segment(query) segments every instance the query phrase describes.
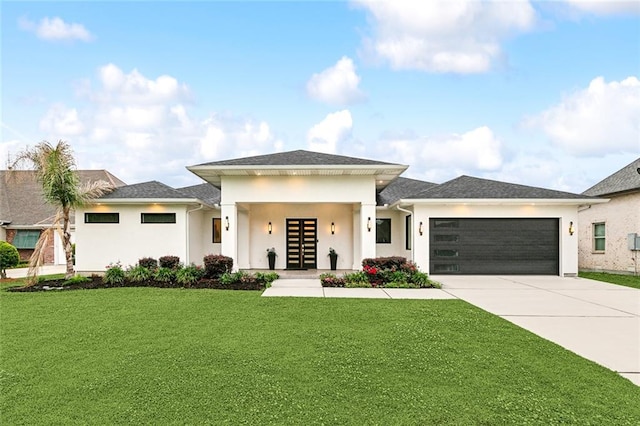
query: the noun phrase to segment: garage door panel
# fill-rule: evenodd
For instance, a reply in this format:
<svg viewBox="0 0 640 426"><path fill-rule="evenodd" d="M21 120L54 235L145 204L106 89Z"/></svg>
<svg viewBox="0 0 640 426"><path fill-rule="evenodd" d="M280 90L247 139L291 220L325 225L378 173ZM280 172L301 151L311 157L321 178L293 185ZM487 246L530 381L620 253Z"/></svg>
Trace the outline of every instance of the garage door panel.
<svg viewBox="0 0 640 426"><path fill-rule="evenodd" d="M559 230L558 219L518 218L475 218L453 219L430 219L430 273L472 274L559 274Z"/></svg>

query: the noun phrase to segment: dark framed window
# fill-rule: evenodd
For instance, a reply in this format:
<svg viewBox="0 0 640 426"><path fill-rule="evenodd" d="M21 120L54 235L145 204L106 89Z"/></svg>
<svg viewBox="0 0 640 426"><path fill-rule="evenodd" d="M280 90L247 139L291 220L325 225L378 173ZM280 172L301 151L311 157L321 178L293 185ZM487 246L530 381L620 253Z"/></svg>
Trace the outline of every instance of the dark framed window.
<svg viewBox="0 0 640 426"><path fill-rule="evenodd" d="M99 223L103 224L112 223L119 223L119 213L90 213L85 213L84 222L87 223Z"/></svg>
<svg viewBox="0 0 640 426"><path fill-rule="evenodd" d="M433 272L459 272L459 265L457 264L434 264L433 267Z"/></svg>
<svg viewBox="0 0 640 426"><path fill-rule="evenodd" d="M212 221L212 242L215 243L221 243L221 218L213 218Z"/></svg>
<svg viewBox="0 0 640 426"><path fill-rule="evenodd" d="M458 250L454 249L436 249L434 253L436 257L456 257L459 255Z"/></svg>
<svg viewBox="0 0 640 426"><path fill-rule="evenodd" d="M17 230L12 242L12 245L18 249L34 249L40 236L40 230Z"/></svg>
<svg viewBox="0 0 640 426"><path fill-rule="evenodd" d="M407 215L406 217L405 215L405 249L407 250L411 250L411 239L412 235L411 230L411 215Z"/></svg>
<svg viewBox="0 0 640 426"><path fill-rule="evenodd" d="M176 224L176 213L141 213L141 223L146 224Z"/></svg>
<svg viewBox="0 0 640 426"><path fill-rule="evenodd" d="M459 240L459 236L454 234L435 234L434 237L434 241L437 242L458 242Z"/></svg>
<svg viewBox="0 0 640 426"><path fill-rule="evenodd" d="M376 243L383 244L391 243L391 219L387 218L383 219L376 219Z"/></svg>
<svg viewBox="0 0 640 426"><path fill-rule="evenodd" d="M438 219L434 220L434 227L437 228L458 228L459 226L459 221L454 219Z"/></svg>

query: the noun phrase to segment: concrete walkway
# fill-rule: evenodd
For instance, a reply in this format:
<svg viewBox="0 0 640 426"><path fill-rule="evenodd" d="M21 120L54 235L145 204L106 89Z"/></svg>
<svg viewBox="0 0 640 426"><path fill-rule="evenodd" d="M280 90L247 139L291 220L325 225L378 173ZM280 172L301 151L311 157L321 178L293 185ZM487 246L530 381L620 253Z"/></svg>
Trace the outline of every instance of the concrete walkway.
<svg viewBox="0 0 640 426"><path fill-rule="evenodd" d="M301 278L281 279L274 281L272 287L264 291L263 296L325 297L407 299L461 299L498 316L620 374L640 386L640 290L581 278L566 278L550 276L432 276L431 278L443 284L443 289L370 289L322 288L318 278Z"/></svg>

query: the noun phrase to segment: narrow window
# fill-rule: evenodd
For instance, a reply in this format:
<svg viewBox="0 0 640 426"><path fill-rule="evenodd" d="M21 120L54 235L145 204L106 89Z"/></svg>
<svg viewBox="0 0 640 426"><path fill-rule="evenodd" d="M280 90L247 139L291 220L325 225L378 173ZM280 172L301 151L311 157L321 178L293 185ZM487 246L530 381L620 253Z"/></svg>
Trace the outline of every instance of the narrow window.
<svg viewBox="0 0 640 426"><path fill-rule="evenodd" d="M85 213L85 223L105 223L103 224L110 223L119 223L119 213Z"/></svg>
<svg viewBox="0 0 640 426"><path fill-rule="evenodd" d="M435 252L435 256L438 257L457 257L458 255L458 250L452 249L436 249Z"/></svg>
<svg viewBox="0 0 640 426"><path fill-rule="evenodd" d="M457 264L434 264L433 267L433 272L443 272L441 273L450 272L459 272L459 265Z"/></svg>
<svg viewBox="0 0 640 426"><path fill-rule="evenodd" d="M376 219L376 243L383 244L391 243L391 219Z"/></svg>
<svg viewBox="0 0 640 426"><path fill-rule="evenodd" d="M459 221L454 219L438 219L434 220L434 227L437 228L458 228L459 226Z"/></svg>
<svg viewBox="0 0 640 426"><path fill-rule="evenodd" d="M40 236L40 230L17 230L12 242L12 245L18 249L34 249Z"/></svg>
<svg viewBox="0 0 640 426"><path fill-rule="evenodd" d="M172 224L176 223L176 213L141 213L141 223L146 224Z"/></svg>
<svg viewBox="0 0 640 426"><path fill-rule="evenodd" d="M594 251L598 251L603 252L605 251L605 223L594 223L593 225L594 247Z"/></svg>
<svg viewBox="0 0 640 426"><path fill-rule="evenodd" d="M454 234L439 234L434 235L434 240L437 242L458 242L459 238L459 236Z"/></svg>
<svg viewBox="0 0 640 426"><path fill-rule="evenodd" d="M212 239L213 243L221 243L221 218L213 218L212 224L213 234Z"/></svg>
<svg viewBox="0 0 640 426"><path fill-rule="evenodd" d="M407 215L405 218L405 249L407 250L411 250L411 215Z"/></svg>

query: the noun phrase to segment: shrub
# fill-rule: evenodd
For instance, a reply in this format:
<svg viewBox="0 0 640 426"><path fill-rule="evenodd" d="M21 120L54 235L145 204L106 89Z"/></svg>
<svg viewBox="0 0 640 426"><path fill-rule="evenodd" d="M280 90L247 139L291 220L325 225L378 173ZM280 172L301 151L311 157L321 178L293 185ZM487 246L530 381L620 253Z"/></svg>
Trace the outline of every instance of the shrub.
<svg viewBox="0 0 640 426"><path fill-rule="evenodd" d="M401 270L396 271L385 271L381 274L384 282L387 283L395 282L398 283L405 283L410 282L409 278L409 274Z"/></svg>
<svg viewBox="0 0 640 426"><path fill-rule="evenodd" d="M441 285L438 283L430 280L427 273L416 271L409 277L409 281L417 285L421 288L441 288Z"/></svg>
<svg viewBox="0 0 640 426"><path fill-rule="evenodd" d="M402 268L407 262L406 257L396 256L390 257L366 258L362 261L363 267L373 267L379 270L398 270Z"/></svg>
<svg viewBox="0 0 640 426"><path fill-rule="evenodd" d="M146 282L150 280L153 274L151 270L146 267L139 265L132 267L128 268L125 273L125 277L131 282L135 283L139 283Z"/></svg>
<svg viewBox="0 0 640 426"><path fill-rule="evenodd" d="M20 260L18 250L12 245L5 241L0 241L0 277L5 280L6 276L6 269L18 265Z"/></svg>
<svg viewBox="0 0 640 426"><path fill-rule="evenodd" d="M183 286L188 287L197 282L201 279L203 275L203 271L201 267L192 264L176 271L176 281Z"/></svg>
<svg viewBox="0 0 640 426"><path fill-rule="evenodd" d="M256 272L254 276L256 280L260 283L264 284L266 288L270 287L271 283L280 277L279 276L276 272L265 272L267 273L260 272Z"/></svg>
<svg viewBox="0 0 640 426"><path fill-rule="evenodd" d="M393 282L389 282L385 283L384 287L389 288L419 288L419 284L409 283L405 281L403 282L399 282L391 281Z"/></svg>
<svg viewBox="0 0 640 426"><path fill-rule="evenodd" d="M371 287L371 283L369 281L368 274L359 270L358 272L348 273L343 276L345 287L351 287L349 288L358 287Z"/></svg>
<svg viewBox="0 0 640 426"><path fill-rule="evenodd" d="M159 266L162 267L173 269L177 269L180 265L180 258L177 256L163 256L159 258L158 263L159 261Z"/></svg>
<svg viewBox="0 0 640 426"><path fill-rule="evenodd" d="M238 271L234 273L227 272L221 275L219 279L220 283L226 286L230 286L237 283L242 282L244 279L245 281L251 276L247 272L243 271Z"/></svg>
<svg viewBox="0 0 640 426"><path fill-rule="evenodd" d="M63 285L83 284L91 281L91 279L87 277L80 275L74 275L74 276L67 280L63 282Z"/></svg>
<svg viewBox="0 0 640 426"><path fill-rule="evenodd" d="M230 273L233 267L233 258L221 255L215 255L211 254L203 257L204 269L204 277L211 279L216 279L220 277L226 273Z"/></svg>
<svg viewBox="0 0 640 426"><path fill-rule="evenodd" d="M156 259L149 257L145 257L138 260L138 265L146 268L151 270L155 270L158 266L158 262Z"/></svg>
<svg viewBox="0 0 640 426"><path fill-rule="evenodd" d="M108 264L103 280L104 283L114 285L120 285L124 283L125 279L125 273L119 261L115 264Z"/></svg>
<svg viewBox="0 0 640 426"><path fill-rule="evenodd" d="M320 277L321 283L323 287L345 287L345 282L344 278L338 277L336 275L329 273L324 273L320 275Z"/></svg>
<svg viewBox="0 0 640 426"><path fill-rule="evenodd" d="M169 283L173 282L176 278L176 272L172 269L164 267L159 267L154 271L153 275L153 279L158 282L165 283Z"/></svg>
<svg viewBox="0 0 640 426"><path fill-rule="evenodd" d="M371 288L372 284L368 281L345 281L345 287L348 288Z"/></svg>

